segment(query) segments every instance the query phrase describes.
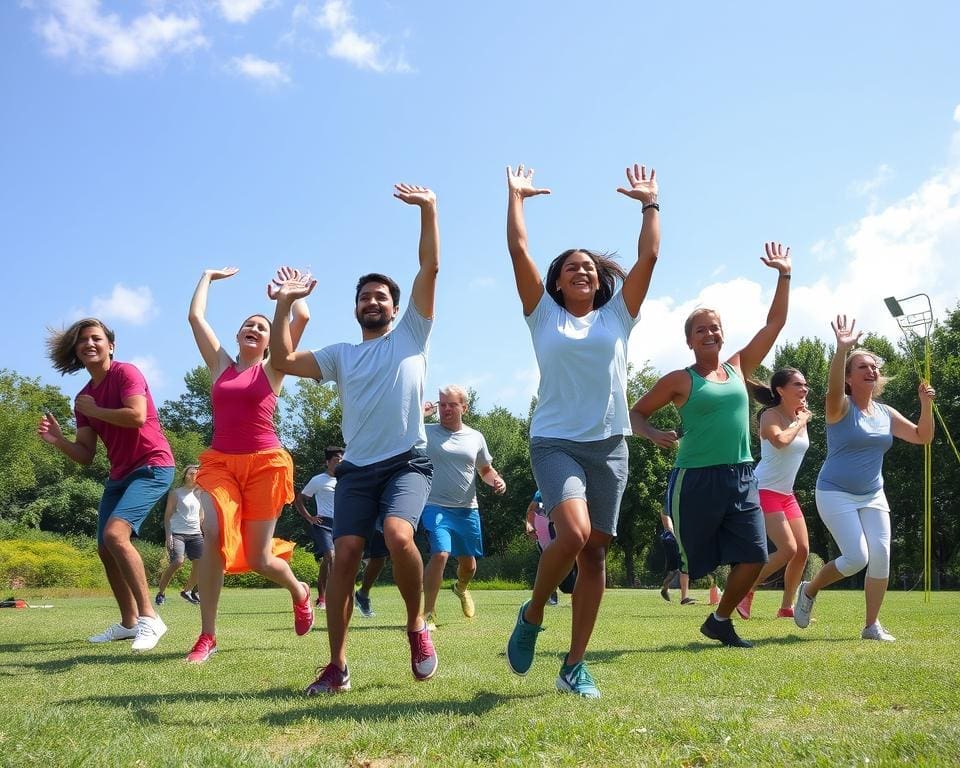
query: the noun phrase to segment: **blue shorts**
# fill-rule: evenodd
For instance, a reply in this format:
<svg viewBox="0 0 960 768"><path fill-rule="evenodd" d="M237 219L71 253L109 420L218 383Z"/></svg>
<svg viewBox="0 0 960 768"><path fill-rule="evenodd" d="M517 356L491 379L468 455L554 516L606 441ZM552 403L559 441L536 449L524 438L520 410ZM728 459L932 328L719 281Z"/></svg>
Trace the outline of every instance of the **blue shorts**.
<svg viewBox="0 0 960 768"><path fill-rule="evenodd" d="M672 520L681 555L681 569L695 579L703 577L722 564L765 563L768 557L763 516L759 503L758 485L753 472L753 463L697 468L675 468L670 475L667 494L667 510Z"/></svg>
<svg viewBox="0 0 960 768"><path fill-rule="evenodd" d="M456 557L463 556L483 557L482 534L478 508L458 508L429 504L423 509L422 523L429 536L431 554L446 552Z"/></svg>
<svg viewBox="0 0 960 768"><path fill-rule="evenodd" d="M332 532L333 518L327 517L321 517L319 523L309 525L310 532L314 547L313 553L316 560L321 561L326 553L332 551L334 547Z"/></svg>
<svg viewBox="0 0 960 768"><path fill-rule="evenodd" d="M334 503L336 512L333 529L334 540L346 535L359 536L369 541L377 531L382 532L385 517L398 517L408 522L415 532L431 487L433 466L424 449L414 449L367 466L358 466L346 461L341 462L336 471L337 480Z"/></svg>
<svg viewBox="0 0 960 768"><path fill-rule="evenodd" d="M138 535L142 523L155 504L170 488L174 479L174 467L143 466L132 471L119 480L108 480L105 485L98 512L97 543L102 546L104 528L110 518L117 517L128 523L134 536Z"/></svg>

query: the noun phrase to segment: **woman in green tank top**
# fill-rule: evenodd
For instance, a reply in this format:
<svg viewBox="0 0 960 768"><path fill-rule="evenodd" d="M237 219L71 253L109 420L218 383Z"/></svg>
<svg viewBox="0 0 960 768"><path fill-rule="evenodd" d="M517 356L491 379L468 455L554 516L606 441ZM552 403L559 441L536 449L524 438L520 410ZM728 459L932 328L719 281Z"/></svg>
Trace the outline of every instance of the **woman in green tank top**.
<svg viewBox="0 0 960 768"><path fill-rule="evenodd" d="M702 634L730 646L752 647L737 635L730 620L731 613L750 588L767 558L765 537L749 443L749 402L745 382L772 348L786 321L791 273L790 249L773 242L765 244L764 264L778 272L778 280L766 322L749 343L723 362L721 356L724 334L720 316L714 309L698 308L686 320L684 329L688 347L694 352L694 365L665 375L630 409L633 432L666 449L679 448L667 495L668 507L681 548L681 556L692 579L702 577L721 564L734 564L718 609L701 625ZM673 403L681 415L683 440L675 431L661 431L648 422L655 412Z"/></svg>

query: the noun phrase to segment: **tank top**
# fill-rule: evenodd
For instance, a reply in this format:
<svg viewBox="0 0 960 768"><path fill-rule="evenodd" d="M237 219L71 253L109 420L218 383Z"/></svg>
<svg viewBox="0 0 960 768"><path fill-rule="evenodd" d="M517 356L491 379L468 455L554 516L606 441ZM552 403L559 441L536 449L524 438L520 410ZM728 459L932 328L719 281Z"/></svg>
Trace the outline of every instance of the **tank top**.
<svg viewBox="0 0 960 768"><path fill-rule="evenodd" d="M223 453L243 454L282 447L275 429L273 418L277 402L277 397L264 370L261 362L240 372L232 365L225 370L213 385L211 395L213 419L213 433L212 448Z"/></svg>
<svg viewBox="0 0 960 768"><path fill-rule="evenodd" d="M852 400L847 396L848 406L846 414L839 422L826 425L827 456L818 476L816 486L818 490L840 491L856 495L872 494L883 488L882 466L884 453L894 444L888 408L880 403L873 402L874 414L870 415L858 409Z"/></svg>
<svg viewBox="0 0 960 768"><path fill-rule="evenodd" d="M742 379L730 364L722 363L728 377L725 382L714 382L701 377L691 366L686 369L691 378L691 389L687 401L678 409L682 420L683 430L675 466L682 468L695 468L752 462L749 438L749 402L746 388Z"/></svg>
<svg viewBox="0 0 960 768"><path fill-rule="evenodd" d="M176 501L175 509L170 518L170 532L183 535L197 535L201 533L200 518L201 503L192 489L180 486L174 490Z"/></svg>
<svg viewBox="0 0 960 768"><path fill-rule="evenodd" d="M779 449L768 440L761 438L760 452L761 458L755 469L755 475L760 489L773 491L783 494L793 493L795 479L810 443L808 432L804 429L787 445Z"/></svg>

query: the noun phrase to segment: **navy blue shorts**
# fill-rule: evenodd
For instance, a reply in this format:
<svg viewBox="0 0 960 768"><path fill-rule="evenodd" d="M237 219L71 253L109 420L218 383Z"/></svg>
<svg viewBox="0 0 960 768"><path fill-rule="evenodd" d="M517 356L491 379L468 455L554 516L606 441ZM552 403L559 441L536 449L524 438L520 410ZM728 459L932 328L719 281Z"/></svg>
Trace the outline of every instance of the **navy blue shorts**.
<svg viewBox="0 0 960 768"><path fill-rule="evenodd" d="M334 540L346 535L359 536L369 541L378 530L382 535L385 517L398 517L406 521L416 530L431 487L433 466L424 449L414 449L373 464L361 467L344 460L338 465L334 504L336 512L333 529Z"/></svg>
<svg viewBox="0 0 960 768"><path fill-rule="evenodd" d="M319 561L323 559L324 555L334 549L333 536L333 518L327 517L321 517L319 522L314 524L309 525L310 532L314 547L313 553L316 560Z"/></svg>
<svg viewBox="0 0 960 768"><path fill-rule="evenodd" d="M665 570L669 572L681 569L680 549L676 538L670 531L664 531L660 536L661 542L663 547L665 560Z"/></svg>
<svg viewBox="0 0 960 768"><path fill-rule="evenodd" d="M763 516L759 503L759 494L752 463L747 462L735 465L723 465L699 468L676 468L671 472L667 494L667 510L673 522L674 531L680 548L681 568L694 579L703 577L722 564L765 563L768 557Z"/></svg>

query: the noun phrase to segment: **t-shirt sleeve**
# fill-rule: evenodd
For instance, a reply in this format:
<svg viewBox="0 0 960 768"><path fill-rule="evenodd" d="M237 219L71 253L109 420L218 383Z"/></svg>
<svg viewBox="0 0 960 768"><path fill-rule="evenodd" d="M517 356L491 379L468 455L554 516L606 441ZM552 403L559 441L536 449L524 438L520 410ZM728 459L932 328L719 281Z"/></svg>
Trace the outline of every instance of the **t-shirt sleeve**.
<svg viewBox="0 0 960 768"><path fill-rule="evenodd" d="M403 315L394 332L398 331L409 336L420 350L426 351L430 334L431 333L433 321L422 316L419 312L415 305L411 302L408 306Z"/></svg>
<svg viewBox="0 0 960 768"><path fill-rule="evenodd" d="M479 434L479 442L478 451L476 459L476 465L479 467L487 466L492 464L493 458L489 450L485 439L482 434Z"/></svg>
<svg viewBox="0 0 960 768"><path fill-rule="evenodd" d="M532 335L536 336L536 332L549 320L552 309L559 307L546 290L544 290L534 310L528 315L523 317L528 326Z"/></svg>
<svg viewBox="0 0 960 768"><path fill-rule="evenodd" d="M305 497L312 498L317 493L319 482L318 476L315 476L308 481L301 491L301 494Z"/></svg>
<svg viewBox="0 0 960 768"><path fill-rule="evenodd" d="M120 368L119 387L119 391L121 402L127 398L134 396L146 396L147 392L147 383L141 371L133 365L129 364L125 364Z"/></svg>
<svg viewBox="0 0 960 768"><path fill-rule="evenodd" d="M636 317L631 317L627 309L622 295L622 291L618 290L604 308L609 310L619 323L624 331L628 334L632 329L640 320L640 314L639 310Z"/></svg>
<svg viewBox="0 0 960 768"><path fill-rule="evenodd" d="M320 369L322 378L321 383L332 382L338 381L338 348L342 345L338 344L333 344L318 350L314 350L313 354Z"/></svg>

